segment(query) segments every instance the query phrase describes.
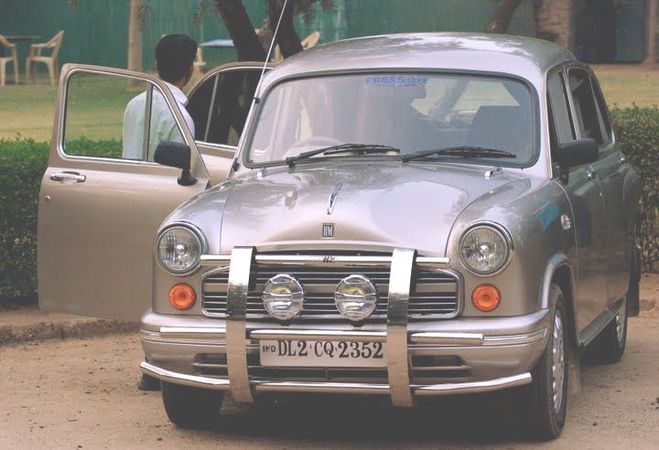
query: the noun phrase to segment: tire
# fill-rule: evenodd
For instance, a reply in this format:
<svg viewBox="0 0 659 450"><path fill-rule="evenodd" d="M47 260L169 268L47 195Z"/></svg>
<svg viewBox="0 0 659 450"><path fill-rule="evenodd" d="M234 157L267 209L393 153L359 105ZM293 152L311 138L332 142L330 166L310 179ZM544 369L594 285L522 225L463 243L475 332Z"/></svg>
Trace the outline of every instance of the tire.
<svg viewBox="0 0 659 450"><path fill-rule="evenodd" d="M561 434L565 421L567 406L568 380L568 352L570 351L569 338L567 327L568 322L562 290L557 284L551 284L550 289L550 300L556 305L546 348L532 372L532 382L525 392L525 399L527 406L524 411L534 438L541 440L549 440L557 438Z"/></svg>
<svg viewBox="0 0 659 450"><path fill-rule="evenodd" d="M606 363L616 363L620 361L625 351L626 345L627 327L628 323L627 302L625 299L621 308L613 320L609 323L595 340L589 345L587 350L589 358L597 362Z"/></svg>
<svg viewBox="0 0 659 450"><path fill-rule="evenodd" d="M223 395L221 392L190 387L164 382L162 382L162 397L165 409L170 421L179 426L185 428L205 428L216 422L218 417Z"/></svg>

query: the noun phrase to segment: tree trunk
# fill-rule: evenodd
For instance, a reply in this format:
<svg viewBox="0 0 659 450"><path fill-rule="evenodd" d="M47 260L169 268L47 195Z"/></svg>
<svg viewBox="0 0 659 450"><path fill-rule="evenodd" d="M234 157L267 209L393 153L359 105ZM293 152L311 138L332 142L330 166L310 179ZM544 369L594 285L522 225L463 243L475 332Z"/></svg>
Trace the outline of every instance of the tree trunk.
<svg viewBox="0 0 659 450"><path fill-rule="evenodd" d="M657 9L659 8L658 4L659 0L650 0L648 7L648 30L647 51L644 63L649 64L655 64L659 62L657 56L657 31L658 13Z"/></svg>
<svg viewBox="0 0 659 450"><path fill-rule="evenodd" d="M280 26L276 37L283 57L286 58L303 50L300 40L295 28L294 18L295 14L294 1L289 0L287 4L281 20ZM274 33L279 17L282 13L283 0L268 0L268 17L269 27L272 33Z"/></svg>
<svg viewBox="0 0 659 450"><path fill-rule="evenodd" d="M142 48L142 29L141 16L144 10L144 0L130 0L130 12L128 36L128 55L127 68L130 70L139 71L143 71Z"/></svg>
<svg viewBox="0 0 659 450"><path fill-rule="evenodd" d="M490 22L484 31L488 33L504 33L507 29L514 12L521 2L521 0L503 0L495 12Z"/></svg>
<svg viewBox="0 0 659 450"><path fill-rule="evenodd" d="M238 60L264 61L266 57L266 52L260 42L252 24L241 0L216 0L215 5L217 10L221 15L236 49L238 53Z"/></svg>

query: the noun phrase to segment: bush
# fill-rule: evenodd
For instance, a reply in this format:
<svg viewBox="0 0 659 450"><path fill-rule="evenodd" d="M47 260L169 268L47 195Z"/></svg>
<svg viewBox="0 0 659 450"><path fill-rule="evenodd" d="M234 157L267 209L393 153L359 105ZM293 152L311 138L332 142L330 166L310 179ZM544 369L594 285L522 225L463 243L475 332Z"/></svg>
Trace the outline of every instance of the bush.
<svg viewBox="0 0 659 450"><path fill-rule="evenodd" d="M50 144L27 139L0 140L0 239L0 297L16 297L33 295L36 290L36 243L38 195L42 176L47 166ZM657 235L659 178L657 172L659 161L659 107L645 108L634 107L626 109L614 109L611 114L618 141L642 179L643 191L640 223L643 263L646 270L652 270L654 265L659 259L659 244ZM67 150L72 154L89 153L89 149L94 148L94 156L116 156L121 147L119 141L91 141L85 138L67 143Z"/></svg>
<svg viewBox="0 0 659 450"><path fill-rule="evenodd" d="M37 204L41 178L47 166L49 147L48 143L42 142L38 143L30 139L16 139L11 141L0 140L0 209L3 213L0 217L0 296L13 297L32 295L36 289Z"/></svg>
<svg viewBox="0 0 659 450"><path fill-rule="evenodd" d="M39 191L42 177L47 167L50 145L45 142L17 138L13 140L0 140L0 215L0 297L16 297L33 296L36 290L37 236L37 211ZM69 153L78 154L82 151L89 155L92 147L94 156L111 156L121 152L121 143L115 140L101 141L93 141L84 138L66 143Z"/></svg>
<svg viewBox="0 0 659 450"><path fill-rule="evenodd" d="M657 231L657 223L659 219L659 199L658 195L659 187L659 179L657 175L659 166L659 106L642 108L636 107L621 109L612 109L611 115L617 139L620 143L623 151L642 179L642 196L640 216L640 237L644 270L653 271L654 265L659 259L659 237Z"/></svg>

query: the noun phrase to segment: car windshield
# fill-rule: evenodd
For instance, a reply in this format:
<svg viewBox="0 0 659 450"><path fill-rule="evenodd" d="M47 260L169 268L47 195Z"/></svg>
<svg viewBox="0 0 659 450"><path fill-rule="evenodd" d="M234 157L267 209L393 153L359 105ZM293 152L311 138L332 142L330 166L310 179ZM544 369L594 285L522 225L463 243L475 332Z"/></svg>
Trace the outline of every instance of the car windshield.
<svg viewBox="0 0 659 450"><path fill-rule="evenodd" d="M252 139L248 143L247 161L255 165L284 163L294 161L312 161L317 158L394 157L417 154L413 161L453 160L482 162L490 159L498 165L511 166L527 166L534 156L536 135L531 93L528 87L520 81L504 77L463 74L380 74L327 75L326 76L292 80L276 85L264 99ZM488 149L492 158L482 152L428 152L417 157L422 151L455 148ZM351 146L384 146L394 148L396 152L376 151L349 151ZM337 145L347 150L339 152L322 152L322 148L336 148ZM496 157L495 151L513 153L509 158ZM304 158L295 158L302 153Z"/></svg>

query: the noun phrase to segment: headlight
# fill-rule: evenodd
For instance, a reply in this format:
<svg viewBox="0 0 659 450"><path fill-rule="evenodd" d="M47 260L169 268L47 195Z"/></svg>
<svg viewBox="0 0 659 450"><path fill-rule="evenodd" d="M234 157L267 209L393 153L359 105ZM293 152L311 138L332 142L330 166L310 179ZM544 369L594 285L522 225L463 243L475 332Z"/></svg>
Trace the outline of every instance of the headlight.
<svg viewBox="0 0 659 450"><path fill-rule="evenodd" d="M200 233L184 226L173 226L163 231L158 238L156 244L156 258L163 268L172 273L177 274L186 274L197 268L199 264L204 245Z"/></svg>
<svg viewBox="0 0 659 450"><path fill-rule="evenodd" d="M479 225L468 230L462 237L460 243L460 254L462 262L469 270L479 275L487 275L492 274L498 271L505 265L508 260L510 250L508 241L502 232L492 226L486 225Z"/></svg>

